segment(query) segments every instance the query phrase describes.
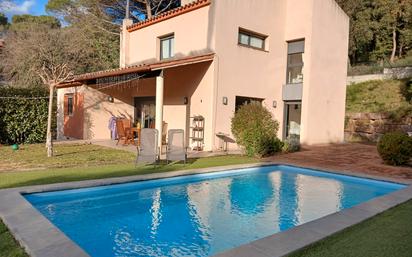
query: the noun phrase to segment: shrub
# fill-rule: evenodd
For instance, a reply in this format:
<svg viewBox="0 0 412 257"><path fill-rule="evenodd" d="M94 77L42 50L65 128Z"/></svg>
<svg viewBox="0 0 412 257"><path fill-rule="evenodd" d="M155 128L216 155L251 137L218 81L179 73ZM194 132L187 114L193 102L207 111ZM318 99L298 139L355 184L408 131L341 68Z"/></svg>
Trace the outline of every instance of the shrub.
<svg viewBox="0 0 412 257"><path fill-rule="evenodd" d="M283 143L282 152L288 153L295 152L299 151L300 149L300 140L299 136L295 135L290 135Z"/></svg>
<svg viewBox="0 0 412 257"><path fill-rule="evenodd" d="M277 134L279 126L278 122L272 118L272 114L264 107L259 103L253 102L249 104L241 106L232 119L232 132L238 144L244 147L247 155L250 156L263 157L280 151L283 143L277 138Z"/></svg>
<svg viewBox="0 0 412 257"><path fill-rule="evenodd" d="M381 157L386 164L398 166L396 165L402 165L408 163L412 156L412 138L405 134L400 132L392 132L384 135L379 141L377 147L379 153Z"/></svg>
<svg viewBox="0 0 412 257"><path fill-rule="evenodd" d="M47 89L41 88L24 88L0 87L0 143L4 144L39 143L45 141L47 127L48 109L48 99L49 93ZM56 121L54 119L53 126L55 128ZM53 113L54 118L57 116Z"/></svg>

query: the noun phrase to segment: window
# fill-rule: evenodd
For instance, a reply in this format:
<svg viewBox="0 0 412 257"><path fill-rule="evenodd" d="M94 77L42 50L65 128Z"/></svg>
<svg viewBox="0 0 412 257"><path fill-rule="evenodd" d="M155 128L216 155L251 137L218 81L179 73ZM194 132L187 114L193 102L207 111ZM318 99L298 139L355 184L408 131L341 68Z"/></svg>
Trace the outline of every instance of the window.
<svg viewBox="0 0 412 257"><path fill-rule="evenodd" d="M255 102L262 103L263 99L259 98L246 97L242 96L236 96L235 107L235 111L236 111L243 105L249 104L253 102Z"/></svg>
<svg viewBox="0 0 412 257"><path fill-rule="evenodd" d="M72 116L73 114L73 94L69 94L71 95L67 95L67 115Z"/></svg>
<svg viewBox="0 0 412 257"><path fill-rule="evenodd" d="M292 42L288 43L288 48L287 69L287 84L294 84L303 83L303 70L304 64L303 60L304 52L304 41L294 41L296 42Z"/></svg>
<svg viewBox="0 0 412 257"><path fill-rule="evenodd" d="M238 41L239 45L245 46L262 50L265 50L265 41L267 37L263 35L248 31L241 29L239 30L239 34Z"/></svg>
<svg viewBox="0 0 412 257"><path fill-rule="evenodd" d="M165 37L160 38L160 60L172 58L174 55L174 35L170 35Z"/></svg>

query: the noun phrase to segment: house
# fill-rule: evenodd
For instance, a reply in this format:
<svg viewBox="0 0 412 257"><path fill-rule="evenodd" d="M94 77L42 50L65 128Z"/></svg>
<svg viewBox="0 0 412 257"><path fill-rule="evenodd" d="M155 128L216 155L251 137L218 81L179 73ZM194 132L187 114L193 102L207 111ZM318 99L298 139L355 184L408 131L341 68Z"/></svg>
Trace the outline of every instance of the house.
<svg viewBox="0 0 412 257"><path fill-rule="evenodd" d="M84 139L110 139L108 123L111 116L128 117L142 127L156 127L161 137L163 128L162 121L166 122L168 129L180 128L186 131L187 143L189 147L206 150L219 150L223 145L220 135L231 137L231 119L237 107L251 101L259 101L273 113L273 117L280 122L279 138L284 138L291 134L299 135L302 144L317 144L342 142L344 135L344 123L349 24L349 18L333 0L199 0L195 1L183 0L182 6L142 22L132 24L130 20L123 20L120 50L120 68L76 76L74 80L58 86L58 134L60 138L70 137ZM236 144L230 144L229 148L237 148Z"/></svg>

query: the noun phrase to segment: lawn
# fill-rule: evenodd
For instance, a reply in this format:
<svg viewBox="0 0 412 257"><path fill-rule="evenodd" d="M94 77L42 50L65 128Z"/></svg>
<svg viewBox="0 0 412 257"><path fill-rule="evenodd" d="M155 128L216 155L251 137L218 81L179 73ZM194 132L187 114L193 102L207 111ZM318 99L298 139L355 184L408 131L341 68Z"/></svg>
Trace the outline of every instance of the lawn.
<svg viewBox="0 0 412 257"><path fill-rule="evenodd" d="M382 112L387 112L399 115L412 111L412 104L411 100L412 96L412 82L405 80L374 80L348 86L347 91L347 95L346 110L348 113L367 112L377 113Z"/></svg>
<svg viewBox="0 0 412 257"><path fill-rule="evenodd" d="M403 257L412 256L412 201L408 202L383 213L353 227L347 229L294 254L287 257L324 257L328 256L339 257Z"/></svg>
<svg viewBox="0 0 412 257"><path fill-rule="evenodd" d="M13 237L4 224L0 221L0 256L3 257L26 257L28 256L21 247L19 247L17 243L14 239Z"/></svg>
<svg viewBox="0 0 412 257"><path fill-rule="evenodd" d="M222 156L197 159L189 159L187 164L179 163L166 165L165 163L155 167L153 165L141 166L136 167L134 164L134 158L127 164L121 164L101 166L80 167L70 168L57 168L42 170L19 172L0 172L0 188L7 188L31 185L37 185L64 182L116 177L128 176L158 172L164 172L188 169L203 168L218 166L231 165L247 163L255 163L259 161L253 158L229 155L230 156Z"/></svg>
<svg viewBox="0 0 412 257"><path fill-rule="evenodd" d="M135 155L130 152L117 150L100 146L88 144L56 144L54 147L55 156L52 158L48 158L46 154L46 149L44 144L35 144L31 145L21 145L19 151L13 151L10 146L0 146L0 172L5 171L31 170L36 169L49 169L56 168L79 167L83 167L114 164L131 164L135 159Z"/></svg>

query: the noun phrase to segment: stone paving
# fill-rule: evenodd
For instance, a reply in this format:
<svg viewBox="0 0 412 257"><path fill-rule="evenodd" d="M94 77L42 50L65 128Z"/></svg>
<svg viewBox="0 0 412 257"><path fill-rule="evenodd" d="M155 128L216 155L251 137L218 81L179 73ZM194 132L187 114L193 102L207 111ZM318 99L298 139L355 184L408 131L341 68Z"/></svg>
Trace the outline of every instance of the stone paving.
<svg viewBox="0 0 412 257"><path fill-rule="evenodd" d="M412 180L412 165L399 167L385 165L382 161L378 153L375 145L369 144L357 144L341 144L322 146L304 147L300 152L289 154L282 154L266 159L266 160L275 162L307 167L326 170L365 174L376 176L382 176L391 178Z"/></svg>

